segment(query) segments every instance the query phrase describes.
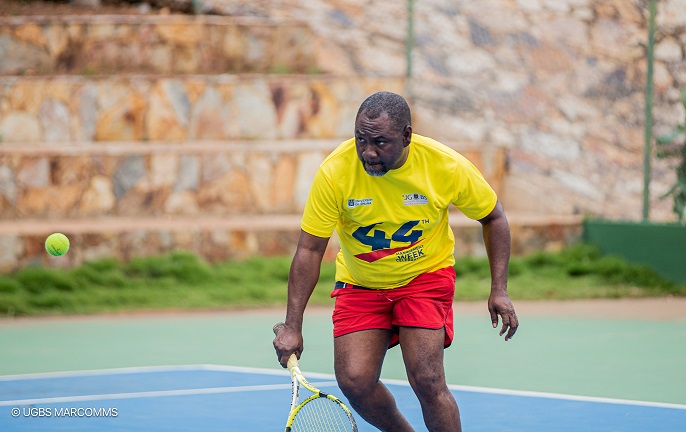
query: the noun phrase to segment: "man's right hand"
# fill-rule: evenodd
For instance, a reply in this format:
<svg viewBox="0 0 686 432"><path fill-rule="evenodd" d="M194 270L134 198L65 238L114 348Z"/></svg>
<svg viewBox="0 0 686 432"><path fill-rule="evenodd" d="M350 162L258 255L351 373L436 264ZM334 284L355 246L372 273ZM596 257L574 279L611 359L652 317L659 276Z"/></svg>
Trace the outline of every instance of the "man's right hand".
<svg viewBox="0 0 686 432"><path fill-rule="evenodd" d="M278 324L274 328L276 335L273 341L273 345L275 349L278 360L282 367L286 368L289 357L294 353L295 353L298 359L303 351L303 340L302 333L283 324L283 325L277 328Z"/></svg>

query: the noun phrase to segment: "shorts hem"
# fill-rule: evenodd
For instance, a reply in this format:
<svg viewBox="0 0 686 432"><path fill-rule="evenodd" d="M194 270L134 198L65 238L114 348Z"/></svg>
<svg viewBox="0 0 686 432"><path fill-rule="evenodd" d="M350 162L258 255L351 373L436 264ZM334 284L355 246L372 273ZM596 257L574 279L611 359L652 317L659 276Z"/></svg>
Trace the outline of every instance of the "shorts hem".
<svg viewBox="0 0 686 432"><path fill-rule="evenodd" d="M345 331L340 334L334 334L334 338L335 338L362 331L373 330L385 330L390 332L393 333L393 329L392 328L372 327L366 327L368 328L364 328L349 330Z"/></svg>

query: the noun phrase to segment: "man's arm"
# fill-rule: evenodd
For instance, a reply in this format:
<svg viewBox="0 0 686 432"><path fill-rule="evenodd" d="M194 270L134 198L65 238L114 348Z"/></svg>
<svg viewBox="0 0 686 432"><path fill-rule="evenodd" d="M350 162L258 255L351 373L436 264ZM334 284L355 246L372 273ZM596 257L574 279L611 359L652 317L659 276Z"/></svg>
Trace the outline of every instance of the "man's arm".
<svg viewBox="0 0 686 432"><path fill-rule="evenodd" d="M489 261L491 276L491 291L488 302L488 307L494 329L498 324L498 314L502 319L503 326L500 331L501 336L507 332L505 336L506 341L512 338L517 330L519 324L515 310L507 291L508 266L509 262L511 247L510 228L502 204L498 201L492 212L484 218L478 221L482 224L484 241Z"/></svg>
<svg viewBox="0 0 686 432"><path fill-rule="evenodd" d="M298 244L290 269L288 284L288 298L285 328L279 332L273 342L280 364L285 368L290 354L295 353L299 357L303 350L302 328L304 312L307 304L319 278L322 261L329 239L315 236L302 231L301 232Z"/></svg>

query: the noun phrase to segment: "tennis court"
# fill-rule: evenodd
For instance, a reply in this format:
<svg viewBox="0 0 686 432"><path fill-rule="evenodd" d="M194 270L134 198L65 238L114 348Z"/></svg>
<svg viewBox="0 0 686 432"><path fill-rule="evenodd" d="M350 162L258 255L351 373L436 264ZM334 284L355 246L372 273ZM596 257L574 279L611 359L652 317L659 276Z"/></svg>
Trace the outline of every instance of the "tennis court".
<svg viewBox="0 0 686 432"><path fill-rule="evenodd" d="M132 368L60 374L45 374L3 377L0 381L1 406L0 428L5 431L61 430L106 431L162 430L167 431L280 431L288 409L290 387L288 374L280 371L218 366L199 365L183 367ZM679 431L686 423L686 406L629 402L624 401L453 386L453 392L463 411L464 430L555 431ZM402 409L416 428L422 430L421 412L408 385L394 380L388 383ZM310 381L325 390L339 393L331 376L315 373ZM360 431L376 430L360 421Z"/></svg>
<svg viewBox="0 0 686 432"><path fill-rule="evenodd" d="M173 314L7 320L0 323L0 431L86 430L91 431L220 431L282 431L289 407L290 383L288 373L277 365L271 344L271 324L280 318L279 310L229 313ZM446 351L447 377L461 410L464 431L683 431L686 424L686 382L681 365L685 354L686 323L681 316L669 321L625 319L556 318L530 315L524 309L520 314L523 324L513 342L504 343L491 332L487 316L459 312L456 324L457 343ZM307 315L306 346L300 366L313 384L340 396L332 375L330 319L326 310L313 310ZM425 430L417 401L404 378L399 350L393 349L388 355L382 376L416 430ZM375 430L357 418L362 431Z"/></svg>

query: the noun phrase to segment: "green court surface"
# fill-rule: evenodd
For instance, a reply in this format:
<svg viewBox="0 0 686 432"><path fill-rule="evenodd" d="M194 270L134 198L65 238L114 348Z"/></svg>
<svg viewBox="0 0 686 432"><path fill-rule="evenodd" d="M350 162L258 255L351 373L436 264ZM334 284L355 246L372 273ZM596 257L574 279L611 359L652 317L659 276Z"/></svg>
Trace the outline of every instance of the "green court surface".
<svg viewBox="0 0 686 432"><path fill-rule="evenodd" d="M504 342L491 327L488 313L463 313L456 316L456 341L446 352L447 379L450 384L681 404L686 404L686 375L683 371L683 363L686 358L686 322L678 320L671 321L530 316L520 313L520 329L513 340ZM271 343L273 323L283 319L283 309L189 313L0 320L0 375L6 375L145 366L207 364L279 369ZM332 347L330 311L322 308L307 311L305 325L305 351L301 359L301 368L312 372L332 373ZM388 353L383 372L385 378L406 379L399 348L394 348Z"/></svg>

